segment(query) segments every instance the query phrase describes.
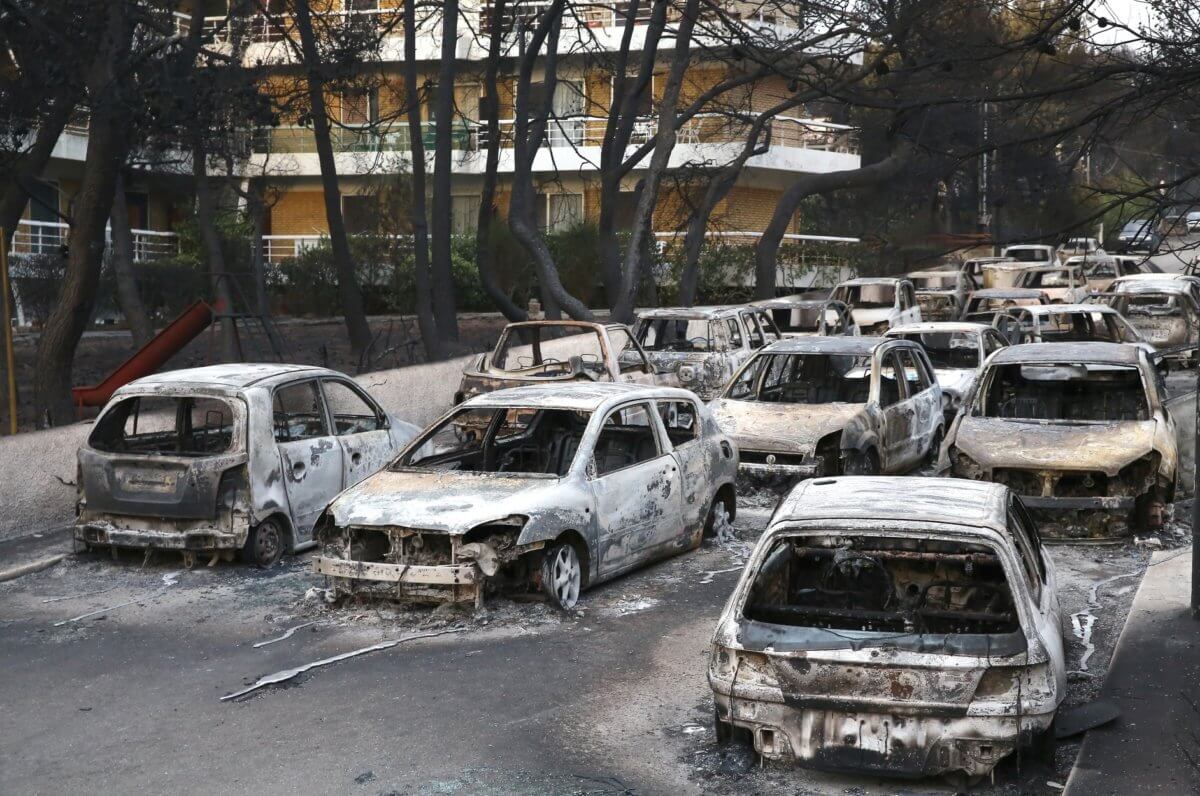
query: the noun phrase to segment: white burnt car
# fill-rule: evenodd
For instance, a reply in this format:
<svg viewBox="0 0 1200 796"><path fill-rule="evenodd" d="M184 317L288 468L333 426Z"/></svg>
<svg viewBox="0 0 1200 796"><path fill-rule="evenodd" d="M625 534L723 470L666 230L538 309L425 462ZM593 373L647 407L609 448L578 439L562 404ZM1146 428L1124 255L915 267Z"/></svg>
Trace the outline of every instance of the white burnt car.
<svg viewBox="0 0 1200 796"><path fill-rule="evenodd" d="M1022 344L1004 348L989 359L973 391L948 433L946 451L951 472L957 477L1002 483L1021 496L1027 506L1044 517L1044 532L1074 538L1111 538L1134 529L1157 529L1175 495L1179 455L1175 423L1165 405L1165 389L1152 359L1140 346L1102 342Z"/></svg>
<svg viewBox="0 0 1200 796"><path fill-rule="evenodd" d="M760 347L781 338L768 313L756 308L737 307L650 308L639 312L634 328L634 337L662 378L663 384L691 390L706 401L717 394L735 371Z"/></svg>
<svg viewBox="0 0 1200 796"><path fill-rule="evenodd" d="M970 392L988 356L1009 343L992 327L981 324L965 322L926 322L896 327L890 330L885 337L910 340L921 345L929 360L943 395L943 407L947 429L961 406L964 396Z"/></svg>
<svg viewBox="0 0 1200 796"><path fill-rule="evenodd" d="M584 589L649 563L699 546L704 530L734 517L737 450L693 393L678 389L601 383L544 385L502 390L470 398L427 429L386 469L340 495L329 506L316 530L322 546L313 570L330 578L337 590L421 600L482 602L486 590L541 591L558 607L571 609Z"/></svg>
<svg viewBox="0 0 1200 796"><path fill-rule="evenodd" d="M860 277L841 282L833 289L830 298L843 303L849 307L853 319L863 335L880 335L890 327L907 323L919 322L922 318L913 283L905 278L872 278Z"/></svg>
<svg viewBox="0 0 1200 796"><path fill-rule="evenodd" d="M86 443L78 450L79 497L74 537L87 548L103 547L171 550L182 553L189 567L198 554L229 559L239 550L244 560L265 567L282 555L312 546L311 532L318 515L335 495L383 467L420 429L390 416L348 376L324 368L265 364L232 364L166 372L136 380L118 390L98 417Z"/></svg>
<svg viewBox="0 0 1200 796"><path fill-rule="evenodd" d="M870 337L811 337L780 341L759 351L738 373L712 407L720 427L736 441L740 450L740 470L747 475L784 480L845 472L860 474L905 472L937 454L943 430L942 394L924 351L914 342Z"/></svg>
<svg viewBox="0 0 1200 796"><path fill-rule="evenodd" d="M979 779L1017 748L1052 743L1052 722L1066 691L1065 660L1055 570L1021 501L1003 486L946 479L877 477L814 479L798 485L779 507L755 547L716 627L709 657L708 680L714 694L717 738L723 742L745 739L763 757L826 770L905 776L951 775Z"/></svg>
<svg viewBox="0 0 1200 796"><path fill-rule="evenodd" d="M754 301L750 306L767 311L783 338L819 336L854 336L860 333L852 317L849 308L841 302L828 299L815 299L796 295Z"/></svg>

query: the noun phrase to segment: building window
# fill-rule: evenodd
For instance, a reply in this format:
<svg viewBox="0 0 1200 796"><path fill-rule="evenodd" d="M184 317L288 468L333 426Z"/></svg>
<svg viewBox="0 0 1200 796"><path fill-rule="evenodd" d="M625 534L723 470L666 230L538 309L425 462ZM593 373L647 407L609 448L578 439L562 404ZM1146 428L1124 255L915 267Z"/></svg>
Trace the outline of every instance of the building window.
<svg viewBox="0 0 1200 796"><path fill-rule="evenodd" d="M342 115L342 124L349 125L364 126L378 122L379 118L378 88L351 90L343 94L341 103Z"/></svg>
<svg viewBox="0 0 1200 796"><path fill-rule="evenodd" d="M345 6L347 10L354 11L373 11L379 9L379 0L345 0Z"/></svg>
<svg viewBox="0 0 1200 796"><path fill-rule="evenodd" d="M456 195L451 197L452 234L459 235L474 234L478 227L478 216L482 199L476 195Z"/></svg>
<svg viewBox="0 0 1200 796"><path fill-rule="evenodd" d="M583 194L537 194L537 213L540 225L543 231L552 233L566 231L580 225L583 221Z"/></svg>
<svg viewBox="0 0 1200 796"><path fill-rule="evenodd" d="M348 234L373 234L378 232L380 227L380 216L379 201L376 195L342 195L342 204L344 223Z"/></svg>

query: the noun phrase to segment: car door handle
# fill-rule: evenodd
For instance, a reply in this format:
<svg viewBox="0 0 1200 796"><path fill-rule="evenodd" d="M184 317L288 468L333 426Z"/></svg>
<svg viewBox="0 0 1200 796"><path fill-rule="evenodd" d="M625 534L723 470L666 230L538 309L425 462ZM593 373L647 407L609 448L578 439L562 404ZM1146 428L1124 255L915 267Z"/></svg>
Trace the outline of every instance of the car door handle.
<svg viewBox="0 0 1200 796"><path fill-rule="evenodd" d="M293 464L292 468L294 472L299 473L305 471L305 465L302 461L298 461Z"/></svg>
<svg viewBox="0 0 1200 796"><path fill-rule="evenodd" d="M351 460L354 465L360 464L363 458L361 452L356 452L351 456Z"/></svg>

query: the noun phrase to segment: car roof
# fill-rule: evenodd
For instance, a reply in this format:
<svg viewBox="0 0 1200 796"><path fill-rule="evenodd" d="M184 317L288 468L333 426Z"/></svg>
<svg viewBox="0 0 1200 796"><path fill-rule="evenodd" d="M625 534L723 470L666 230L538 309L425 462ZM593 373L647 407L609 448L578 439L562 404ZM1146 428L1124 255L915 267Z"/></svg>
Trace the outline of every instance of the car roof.
<svg viewBox="0 0 1200 796"><path fill-rule="evenodd" d="M885 336L890 337L894 335L914 333L943 332L981 332L992 327L986 324L962 321L930 321L925 322L906 324L893 327L886 332Z"/></svg>
<svg viewBox="0 0 1200 796"><path fill-rule="evenodd" d="M269 386L301 376L345 376L337 371L314 366L268 363L231 363L194 368L180 369L153 374L133 381L122 387L120 391L131 391L149 387L187 386L213 388L243 389L255 386Z"/></svg>
<svg viewBox="0 0 1200 796"><path fill-rule="evenodd" d="M1021 288L1008 287L1004 288L986 288L977 290L970 293L970 298L1036 298L1043 294L1042 289L1030 288Z"/></svg>
<svg viewBox="0 0 1200 796"><path fill-rule="evenodd" d="M907 277L857 277L842 281L838 286L859 286L885 284L894 284L906 280Z"/></svg>
<svg viewBox="0 0 1200 796"><path fill-rule="evenodd" d="M1079 312L1096 312L1114 314L1118 314L1114 308L1103 304L1051 304L1049 305L1031 305L1014 308L1014 311L1018 310L1040 315L1065 314Z"/></svg>
<svg viewBox="0 0 1200 796"><path fill-rule="evenodd" d="M1114 284L1118 282L1122 283L1135 282L1151 282L1155 281L1164 282L1194 284L1200 280L1200 278L1187 274L1158 272L1156 273L1141 273L1124 275L1115 280Z"/></svg>
<svg viewBox="0 0 1200 796"><path fill-rule="evenodd" d="M1014 244L1004 248L1004 251L1008 251L1014 249L1030 249L1053 250L1054 246L1047 244Z"/></svg>
<svg viewBox="0 0 1200 796"><path fill-rule="evenodd" d="M1006 530L1008 488L991 482L948 478L934 478L903 476L842 476L844 477L810 479L799 484L778 507L772 519L772 528L780 522L835 519L858 520L916 520L972 526L987 525L998 531Z"/></svg>
<svg viewBox="0 0 1200 796"><path fill-rule="evenodd" d="M701 318L716 319L736 315L739 309L747 309L733 306L720 306L670 307L650 308L637 312L639 318L671 318L686 319Z"/></svg>
<svg viewBox="0 0 1200 796"><path fill-rule="evenodd" d="M503 389L478 395L462 403L459 407L472 407L557 408L584 411L596 411L611 403L617 403L632 399L680 399L697 400L692 392L676 388L660 387L618 382L564 382L566 383L529 385Z"/></svg>
<svg viewBox="0 0 1200 796"><path fill-rule="evenodd" d="M761 309L781 309L785 308L800 309L817 309L826 305L845 306L843 302L826 298L822 299L790 297L778 297L774 298L752 301L749 306Z"/></svg>
<svg viewBox="0 0 1200 796"><path fill-rule="evenodd" d="M958 278L960 275L960 271L956 269L954 270L922 270L910 272L905 275L905 278L911 279L914 278Z"/></svg>
<svg viewBox="0 0 1200 796"><path fill-rule="evenodd" d="M759 354L821 354L844 355L868 355L881 345L888 343L904 345L908 341L900 341L871 336L813 336L798 338L787 338L774 342L759 350Z"/></svg>
<svg viewBox="0 0 1200 796"><path fill-rule="evenodd" d="M991 359L991 364L1023 364L1027 363L1046 364L1082 362L1125 365L1136 366L1140 364L1140 354L1141 350L1138 346L1119 343L1085 341L1083 342L1064 342L1020 344L999 349Z"/></svg>

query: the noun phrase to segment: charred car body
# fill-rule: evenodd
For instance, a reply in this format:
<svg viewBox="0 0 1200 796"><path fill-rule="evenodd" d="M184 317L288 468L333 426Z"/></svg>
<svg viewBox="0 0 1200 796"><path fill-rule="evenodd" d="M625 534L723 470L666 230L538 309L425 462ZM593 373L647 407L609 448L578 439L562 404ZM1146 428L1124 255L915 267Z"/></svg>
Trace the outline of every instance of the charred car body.
<svg viewBox="0 0 1200 796"><path fill-rule="evenodd" d="M658 384L663 380L633 337L631 330L625 325L616 323L604 324L573 321L530 321L507 324L491 353L479 355L465 370L454 399L456 404L476 395L510 387L551 382L588 381L604 381Z"/></svg>
<svg viewBox="0 0 1200 796"><path fill-rule="evenodd" d="M1172 279L1164 275L1138 275L1117 280L1113 286L1113 291L1099 298L1121 314L1140 334L1145 341L1156 349L1164 358L1187 365L1200 362L1200 305L1197 301L1196 292L1189 280Z"/></svg>
<svg viewBox="0 0 1200 796"><path fill-rule="evenodd" d="M708 679L714 693L717 739L747 738L761 756L821 769L902 776L955 775L982 777L1014 750L1047 740L1067 683L1054 568L1020 502L1004 487L943 478L821 478L800 484L779 507L754 550L711 639Z"/></svg>
<svg viewBox="0 0 1200 796"><path fill-rule="evenodd" d="M921 321L921 313L912 283L908 279L888 278L856 278L841 282L833 290L830 297L847 305L856 324L863 335L879 335L893 326Z"/></svg>
<svg viewBox="0 0 1200 796"><path fill-rule="evenodd" d="M970 392L988 356L1009 343L994 329L981 324L962 322L928 322L896 327L887 333L886 337L910 340L921 345L928 358L942 392L945 423L947 429L960 408L964 397Z"/></svg>
<svg viewBox="0 0 1200 796"><path fill-rule="evenodd" d="M771 319L760 310L732 307L655 308L639 312L633 335L662 377L663 383L691 390L707 401L718 394L731 375L758 349L768 342L778 340L780 336Z"/></svg>
<svg viewBox="0 0 1200 796"><path fill-rule="evenodd" d="M1164 388L1155 366L1142 348L1125 344L1091 342L1017 345L1000 350L989 360L973 394L951 428L947 443L948 463L956 477L1001 482L1020 495L1029 508L1044 515L1043 531L1067 538L1110 538L1134 527L1148 529L1161 525L1166 504L1174 500L1178 455L1175 423L1164 405Z"/></svg>
<svg viewBox="0 0 1200 796"><path fill-rule="evenodd" d="M421 434L389 467L340 495L324 513L317 532L322 547L313 570L330 578L338 590L429 601L482 602L485 589L542 590L558 607L572 608L582 590L652 561L699 546L704 528L734 515L737 450L695 395L685 390L605 383L546 385L499 391L469 399Z"/></svg>
<svg viewBox="0 0 1200 796"><path fill-rule="evenodd" d="M1045 293L1039 290L1015 288L985 288L972 292L968 299L962 320L991 325L999 313L1014 307L1049 304L1050 300Z"/></svg>
<svg viewBox="0 0 1200 796"><path fill-rule="evenodd" d="M852 317L849 309L843 302L827 299L814 299L801 296L787 296L756 301L751 305L768 312L783 338L822 336L853 336L859 334L859 330Z"/></svg>
<svg viewBox="0 0 1200 796"><path fill-rule="evenodd" d="M343 374L317 367L264 365L222 365L173 371L137 380L119 389L99 416L86 444L79 449L79 498L74 538L86 547L160 549L180 551L189 567L198 553L229 558L238 550L247 561L267 567L283 553L311 546L311 528L322 509L337 493L383 467L419 429L390 417L364 390Z"/></svg>
<svg viewBox="0 0 1200 796"><path fill-rule="evenodd" d="M915 288L917 301L922 319L926 321L948 321L958 319L962 313L967 297L977 286L973 279L962 271L943 270L911 272L907 276Z"/></svg>
<svg viewBox="0 0 1200 796"><path fill-rule="evenodd" d="M1052 304L1072 304L1082 302L1090 292L1084 272L1084 258L1070 258L1061 265L1031 268L1022 271L1017 280L1016 287L1041 291L1047 296Z"/></svg>
<svg viewBox="0 0 1200 796"><path fill-rule="evenodd" d="M1100 304L1054 304L1050 305L1021 307L1003 313L993 322L996 327L1004 330L1009 340L1014 343L1085 342L1093 341L1132 344L1154 353L1153 347L1146 343L1138 331L1114 308Z"/></svg>
<svg viewBox="0 0 1200 796"><path fill-rule="evenodd" d="M740 450L740 472L749 476L784 481L843 472L859 473L904 472L937 453L943 428L941 391L921 346L908 341L866 337L814 337L781 341L762 350L741 369L712 407L719 425L736 440Z"/></svg>

